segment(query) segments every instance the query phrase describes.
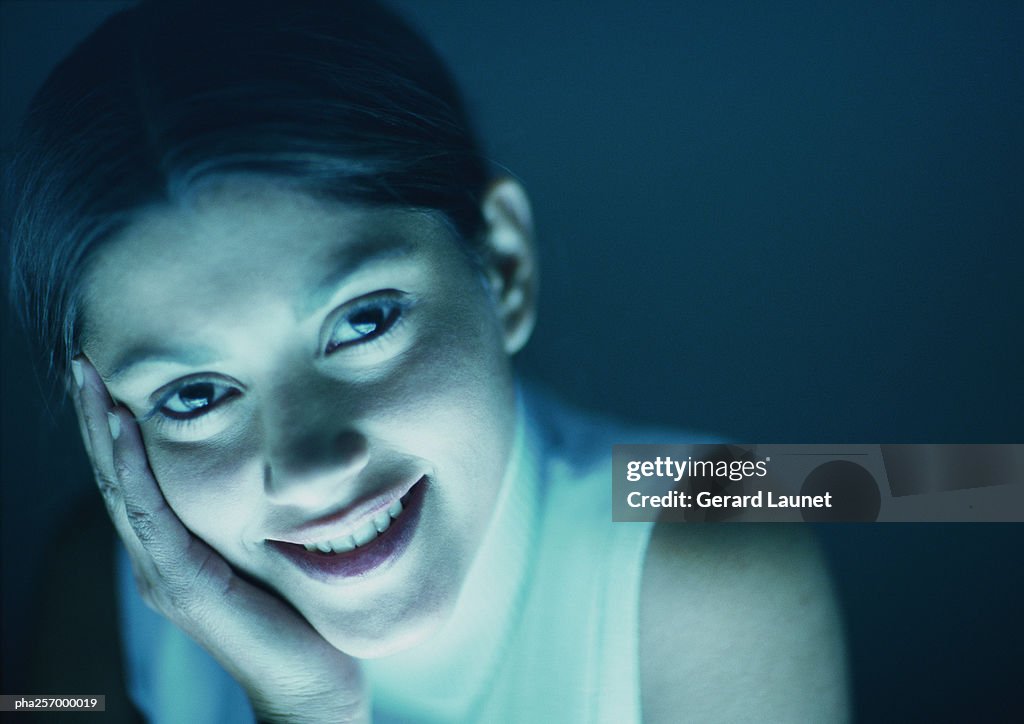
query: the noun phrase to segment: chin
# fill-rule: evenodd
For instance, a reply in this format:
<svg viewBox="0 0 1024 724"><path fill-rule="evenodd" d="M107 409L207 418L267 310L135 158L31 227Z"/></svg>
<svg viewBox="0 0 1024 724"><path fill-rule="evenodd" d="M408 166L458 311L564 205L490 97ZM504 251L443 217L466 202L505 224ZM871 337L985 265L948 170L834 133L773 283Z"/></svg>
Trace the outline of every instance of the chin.
<svg viewBox="0 0 1024 724"><path fill-rule="evenodd" d="M317 627L322 636L333 646L344 653L359 659L375 659L397 654L415 647L425 642L443 626L448 617L448 611L436 611L424 616L424 611L418 611L414 621L406 618L397 623L381 624L381 630L375 634L368 632L363 636L353 635L353 630L340 627L323 628Z"/></svg>
<svg viewBox="0 0 1024 724"><path fill-rule="evenodd" d="M427 641L447 623L454 612L458 591L451 581L434 579L428 587L425 581L419 581L420 585L411 585L403 591L405 595L381 594L363 608L343 612L324 610L311 614L308 619L318 631L332 646L353 657L364 659L381 658L411 649Z"/></svg>

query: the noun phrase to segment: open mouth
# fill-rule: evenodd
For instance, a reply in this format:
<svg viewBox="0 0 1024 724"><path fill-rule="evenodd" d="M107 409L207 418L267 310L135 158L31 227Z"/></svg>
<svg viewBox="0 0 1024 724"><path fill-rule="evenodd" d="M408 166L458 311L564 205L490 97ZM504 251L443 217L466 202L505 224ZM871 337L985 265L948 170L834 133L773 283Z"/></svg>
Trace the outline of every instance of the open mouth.
<svg viewBox="0 0 1024 724"><path fill-rule="evenodd" d="M430 484L425 475L412 486L406 494L350 534L334 539L302 544L273 540L267 542L308 575L316 580L331 581L365 575L394 561L404 550L413 536L421 513L423 498Z"/></svg>
<svg viewBox="0 0 1024 724"><path fill-rule="evenodd" d="M304 544L305 549L310 552L319 552L326 555L332 555L349 552L359 547L365 547L378 538L390 528L392 521L398 518L404 511L412 491L400 499L395 501L387 510L376 515L351 534L336 539Z"/></svg>

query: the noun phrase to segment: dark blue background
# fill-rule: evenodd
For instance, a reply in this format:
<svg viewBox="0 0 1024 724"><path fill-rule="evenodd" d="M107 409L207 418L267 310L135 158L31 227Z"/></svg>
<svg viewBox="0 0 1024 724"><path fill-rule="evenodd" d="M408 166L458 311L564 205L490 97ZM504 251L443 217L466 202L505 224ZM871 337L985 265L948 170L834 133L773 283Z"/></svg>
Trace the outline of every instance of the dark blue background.
<svg viewBox="0 0 1024 724"><path fill-rule="evenodd" d="M1024 3L543 2L483 3L396 1L433 38L460 78L493 157L522 179L534 199L543 270L541 320L520 368L569 399L629 417L759 442L1023 442L1024 377L1021 351L1024 123ZM886 526L821 528L847 614L861 720L984 720L1012 718L1011 680L1021 649L1021 526ZM89 480L82 454L65 412L53 427L39 399L20 336L5 321L3 385L3 483L4 691L12 691L40 540ZM56 58L119 2L3 2L2 7L2 142L8 148L17 114Z"/></svg>

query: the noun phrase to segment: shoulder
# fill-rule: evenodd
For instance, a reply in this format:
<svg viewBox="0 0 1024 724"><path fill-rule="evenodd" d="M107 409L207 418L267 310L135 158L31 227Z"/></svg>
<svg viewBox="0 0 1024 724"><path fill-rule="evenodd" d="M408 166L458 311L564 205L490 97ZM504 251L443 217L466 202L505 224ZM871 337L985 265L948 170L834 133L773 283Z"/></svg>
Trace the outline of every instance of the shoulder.
<svg viewBox="0 0 1024 724"><path fill-rule="evenodd" d="M827 571L809 530L798 526L742 524L663 524L655 525L645 562L640 604L640 675L645 722L690 720L710 722L747 720L780 721L847 721L845 653L838 614Z"/></svg>

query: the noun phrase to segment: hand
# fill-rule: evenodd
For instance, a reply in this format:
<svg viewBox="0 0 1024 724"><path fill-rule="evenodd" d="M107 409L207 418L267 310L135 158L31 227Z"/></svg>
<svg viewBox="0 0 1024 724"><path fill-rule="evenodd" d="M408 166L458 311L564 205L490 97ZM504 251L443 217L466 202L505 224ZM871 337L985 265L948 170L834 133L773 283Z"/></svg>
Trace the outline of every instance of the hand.
<svg viewBox="0 0 1024 724"><path fill-rule="evenodd" d="M328 644L289 604L241 578L218 553L190 532L168 505L150 469L138 425L128 409L114 405L99 374L83 356L73 362L75 404L84 440L106 508L129 554L135 578L144 601L205 647L245 689L260 722L369 722L368 701L357 662Z"/></svg>

